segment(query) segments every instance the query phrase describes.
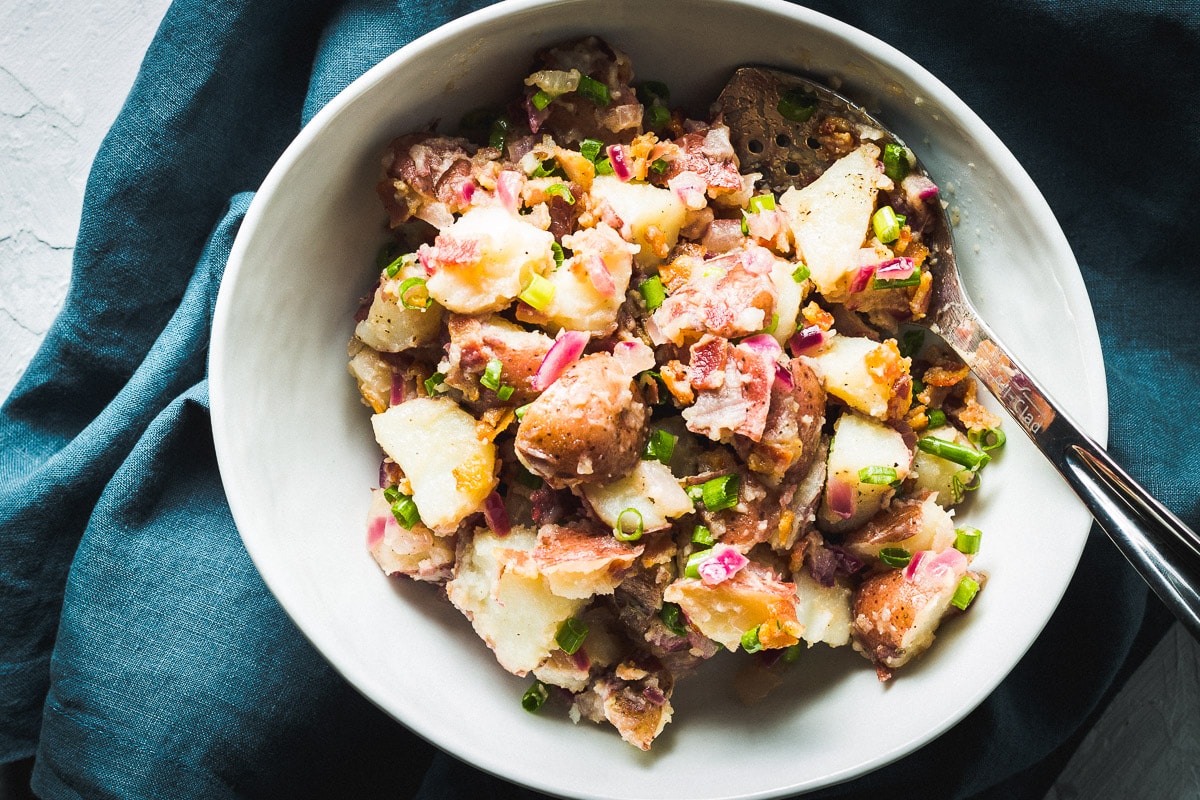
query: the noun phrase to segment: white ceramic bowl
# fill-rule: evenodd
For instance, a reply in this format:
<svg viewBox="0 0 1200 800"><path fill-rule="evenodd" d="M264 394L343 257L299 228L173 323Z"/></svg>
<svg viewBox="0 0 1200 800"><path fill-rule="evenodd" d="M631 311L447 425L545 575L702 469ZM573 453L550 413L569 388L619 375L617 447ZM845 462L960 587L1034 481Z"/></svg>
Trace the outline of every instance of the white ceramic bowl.
<svg viewBox="0 0 1200 800"><path fill-rule="evenodd" d="M790 682L761 707L743 708L731 695L727 657L677 686L674 720L647 755L626 744L608 727L573 725L561 713L528 714L518 703L527 682L504 673L464 619L429 586L385 579L364 548L368 488L375 485L379 454L344 357L358 301L372 284L384 217L374 191L383 146L392 137L513 94L538 47L592 32L630 53L639 77L667 81L677 102L708 102L740 63L770 64L826 79L874 112L915 147L958 214L957 247L972 295L986 318L1094 437L1104 440L1107 397L1098 338L1084 286L1064 236L1035 186L994 134L940 82L901 53L859 31L795 5L769 0L512 0L460 19L405 47L353 83L304 129L263 183L240 230L219 295L211 351L210 386L215 442L230 506L249 553L282 606L331 663L365 695L423 737L480 768L550 793L594 798L750 798L799 792L849 779L911 752L962 718L999 683L1037 636L1065 590L1085 540L1090 519L1013 424L1005 453L988 468L984 488L962 518L986 531L979 564L992 578L971 614L944 627L935 649L884 687L867 662L847 649L814 648L802 657Z"/></svg>

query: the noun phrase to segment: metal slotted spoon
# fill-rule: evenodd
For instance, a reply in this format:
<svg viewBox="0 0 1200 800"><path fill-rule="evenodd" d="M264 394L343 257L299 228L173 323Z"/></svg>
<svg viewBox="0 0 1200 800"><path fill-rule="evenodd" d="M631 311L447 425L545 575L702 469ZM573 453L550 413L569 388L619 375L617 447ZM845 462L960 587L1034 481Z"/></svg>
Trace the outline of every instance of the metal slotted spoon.
<svg viewBox="0 0 1200 800"><path fill-rule="evenodd" d="M933 292L926 317L915 323L940 336L964 361L1072 487L1107 535L1191 634L1200 641L1200 537L1118 466L1103 448L1089 437L1005 348L979 316L965 293L953 253L949 219L939 202L923 234L923 242L932 251L925 265L933 274ZM761 172L764 185L777 192L811 183L845 150L846 135L879 143L904 143L863 109L821 84L782 71L745 66L737 71L716 101L744 170ZM928 177L918 163L909 167Z"/></svg>

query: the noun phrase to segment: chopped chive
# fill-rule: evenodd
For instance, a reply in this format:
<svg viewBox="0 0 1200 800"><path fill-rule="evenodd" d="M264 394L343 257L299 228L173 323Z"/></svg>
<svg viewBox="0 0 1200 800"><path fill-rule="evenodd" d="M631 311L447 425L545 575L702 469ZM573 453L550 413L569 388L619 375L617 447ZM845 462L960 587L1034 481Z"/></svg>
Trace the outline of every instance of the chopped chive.
<svg viewBox="0 0 1200 800"><path fill-rule="evenodd" d="M809 267L801 262L793 272L792 275L793 280L798 283L802 283L810 277L811 273Z"/></svg>
<svg viewBox="0 0 1200 800"><path fill-rule="evenodd" d="M750 213L757 213L765 211L775 210L776 207L774 195L770 193L764 193L750 198L747 205L747 211Z"/></svg>
<svg viewBox="0 0 1200 800"><path fill-rule="evenodd" d="M503 366L502 362L498 359L492 359L487 362L484 373L479 380L480 384L496 392L500 387L500 377L502 372Z"/></svg>
<svg viewBox="0 0 1200 800"><path fill-rule="evenodd" d="M414 310L419 310L423 311L431 306L433 301L425 288L427 279L419 277L412 277L404 280L400 285L399 292L401 304L404 308ZM418 299L416 303L410 302L409 295L415 290L419 292L424 292L424 301L422 302Z"/></svg>
<svg viewBox="0 0 1200 800"><path fill-rule="evenodd" d="M905 278L889 279L880 279L872 277L871 288L876 289L890 289L914 286L921 284L921 271L918 269L914 269L911 275Z"/></svg>
<svg viewBox="0 0 1200 800"><path fill-rule="evenodd" d="M522 696L521 703L522 707L528 712L533 713L538 711L547 700L549 695L547 685L540 680L535 679L531 685Z"/></svg>
<svg viewBox="0 0 1200 800"><path fill-rule="evenodd" d="M596 170L597 175L602 175L606 176L614 174L614 169L609 158L607 156L600 159L595 162Z"/></svg>
<svg viewBox="0 0 1200 800"><path fill-rule="evenodd" d="M976 554L979 551L982 533L979 529L971 527L962 527L955 530L956 537L954 547L961 552L968 555Z"/></svg>
<svg viewBox="0 0 1200 800"><path fill-rule="evenodd" d="M964 575L960 581L951 601L953 605L961 610L966 610L973 600L978 592L980 587L977 581L968 575Z"/></svg>
<svg viewBox="0 0 1200 800"><path fill-rule="evenodd" d="M445 376L442 372L436 372L424 381L424 387L427 395L431 397L436 396L445 390L439 389L443 384Z"/></svg>
<svg viewBox="0 0 1200 800"><path fill-rule="evenodd" d="M574 205L575 199L570 189L566 184L560 183L556 183L549 186L545 189L546 194L554 196L559 196L569 204Z"/></svg>
<svg viewBox="0 0 1200 800"><path fill-rule="evenodd" d="M665 465L669 466L678 437L663 429L656 429L652 431L642 455L643 460L656 460Z"/></svg>
<svg viewBox="0 0 1200 800"><path fill-rule="evenodd" d="M640 283L638 288L646 304L647 311L653 311L660 307L666 296L666 292L659 275L655 275Z"/></svg>
<svg viewBox="0 0 1200 800"><path fill-rule="evenodd" d="M718 511L734 507L737 503L740 478L736 473L732 473L712 479L700 485L691 487L687 492L693 500L699 499L708 511Z"/></svg>
<svg viewBox="0 0 1200 800"><path fill-rule="evenodd" d="M895 241L900 236L900 226L894 209L890 206L882 206L872 215L872 227L875 234L881 242L887 244Z"/></svg>
<svg viewBox="0 0 1200 800"><path fill-rule="evenodd" d="M759 636L759 625L744 632L741 638L741 647L748 653L760 652L763 648Z"/></svg>
<svg viewBox="0 0 1200 800"><path fill-rule="evenodd" d="M397 499L392 503L391 510L398 523L406 529L411 530L414 525L420 521L419 512L415 503L411 497L405 494L397 493Z"/></svg>
<svg viewBox="0 0 1200 800"><path fill-rule="evenodd" d="M900 547L884 547L879 552L879 559L886 565L895 568L902 568L909 564L912 558L911 554L907 549Z"/></svg>
<svg viewBox="0 0 1200 800"><path fill-rule="evenodd" d="M508 134L512 127L511 121L506 116L500 116L495 119L491 126L488 143L490 147L500 150L504 149L507 142Z"/></svg>
<svg viewBox="0 0 1200 800"><path fill-rule="evenodd" d="M894 181L900 181L909 173L909 165L907 153L904 147L894 143L889 143L884 146L882 157L885 174Z"/></svg>
<svg viewBox="0 0 1200 800"><path fill-rule="evenodd" d="M569 655L573 655L579 650L589 631L589 626L584 622L576 617L569 617L560 625L556 634L555 640L559 647Z"/></svg>
<svg viewBox="0 0 1200 800"><path fill-rule="evenodd" d="M561 245L557 242L551 242L551 248L555 263L555 268L556 270L561 267L565 259L565 254Z"/></svg>
<svg viewBox="0 0 1200 800"><path fill-rule="evenodd" d="M608 106L611 102L611 94L608 86L601 82L595 79L585 75L580 78L576 92L582 96L590 100L598 106Z"/></svg>
<svg viewBox="0 0 1200 800"><path fill-rule="evenodd" d="M660 611L659 616L665 627L673 634L677 636L684 637L688 636L688 629L684 622L684 616L680 607L675 603L664 602Z"/></svg>
<svg viewBox="0 0 1200 800"><path fill-rule="evenodd" d="M715 544L715 540L709 528L703 525L696 525L693 532L691 541L696 544L710 547Z"/></svg>
<svg viewBox="0 0 1200 800"><path fill-rule="evenodd" d="M928 425L930 429L938 428L946 424L947 419L945 413L940 409L933 409L928 411Z"/></svg>
<svg viewBox="0 0 1200 800"><path fill-rule="evenodd" d="M498 399L503 402L507 402L511 398L515 391L515 387L508 385L501 385L496 391Z"/></svg>
<svg viewBox="0 0 1200 800"><path fill-rule="evenodd" d="M644 524L641 512L635 508L630 507L623 510L619 515L613 530L614 537L623 542L631 542L639 540L644 532ZM629 524L636 518L636 523L632 530L629 530Z"/></svg>
<svg viewBox="0 0 1200 800"><path fill-rule="evenodd" d="M932 436L925 436L917 440L917 447L923 451L966 467L971 470L979 470L990 461L990 456L971 447L962 445Z"/></svg>
<svg viewBox="0 0 1200 800"><path fill-rule="evenodd" d="M529 403L520 406L515 409L514 412L515 417L519 420L523 419L523 418L532 404L533 403Z"/></svg>
<svg viewBox="0 0 1200 800"><path fill-rule="evenodd" d="M859 470L858 474L859 482L874 485L890 485L898 481L898 474L895 468L890 466L869 466Z"/></svg>
<svg viewBox="0 0 1200 800"><path fill-rule="evenodd" d="M817 106L818 100L817 95L798 88L787 91L781 96L777 106L778 113L789 121L801 123L806 121L811 117Z"/></svg>
<svg viewBox="0 0 1200 800"><path fill-rule="evenodd" d="M688 578L700 578L700 574L698 569L699 565L711 555L711 549L701 549L690 554L685 566L684 576Z"/></svg>
<svg viewBox="0 0 1200 800"><path fill-rule="evenodd" d="M968 433L968 439L973 444L980 447L986 452L1000 448L1006 443L1006 436L1002 430L998 428L991 428L981 431L977 431L973 430Z"/></svg>
<svg viewBox="0 0 1200 800"><path fill-rule="evenodd" d="M594 163L604 148L604 143L596 139L586 138L580 144L580 153L590 161Z"/></svg>
<svg viewBox="0 0 1200 800"><path fill-rule="evenodd" d="M644 118L644 123L647 128L661 128L665 126L669 123L671 116L669 109L659 103L655 103L645 107Z"/></svg>
<svg viewBox="0 0 1200 800"><path fill-rule="evenodd" d="M640 83L636 88L636 93L640 102L647 105L657 102L669 103L670 93L668 86L664 82L650 80Z"/></svg>
<svg viewBox="0 0 1200 800"><path fill-rule="evenodd" d="M650 169L658 174L663 174L669 166L669 162L663 158L659 158L650 163Z"/></svg>
<svg viewBox="0 0 1200 800"><path fill-rule="evenodd" d="M529 283L523 291L518 295L519 299L538 311L544 311L549 305L555 294L556 286L540 274L534 273Z"/></svg>
<svg viewBox="0 0 1200 800"><path fill-rule="evenodd" d="M540 111L545 109L554 99L549 93L540 89L531 96L531 102L535 109Z"/></svg>

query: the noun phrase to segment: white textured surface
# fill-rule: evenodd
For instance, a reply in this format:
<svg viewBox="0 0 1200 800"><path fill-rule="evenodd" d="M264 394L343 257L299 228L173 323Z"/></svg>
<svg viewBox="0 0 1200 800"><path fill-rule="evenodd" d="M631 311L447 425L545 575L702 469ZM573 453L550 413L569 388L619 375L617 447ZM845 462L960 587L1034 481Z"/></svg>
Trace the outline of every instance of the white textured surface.
<svg viewBox="0 0 1200 800"><path fill-rule="evenodd" d="M102 138L125 98L145 49L169 3L164 0L116 0L104 4L74 0L21 0L0 5L0 399L8 395L60 308L68 284L71 257L88 169ZM1176 625L1086 738L1047 800L1082 798L1200 798L1200 648ZM4 776L0 770L0 796L4 795Z"/></svg>

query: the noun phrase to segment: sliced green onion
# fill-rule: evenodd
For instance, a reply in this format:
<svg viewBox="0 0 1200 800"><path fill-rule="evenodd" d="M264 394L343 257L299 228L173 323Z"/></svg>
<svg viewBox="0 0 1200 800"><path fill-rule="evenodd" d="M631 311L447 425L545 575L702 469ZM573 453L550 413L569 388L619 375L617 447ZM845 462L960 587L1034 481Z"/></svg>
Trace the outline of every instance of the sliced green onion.
<svg viewBox="0 0 1200 800"><path fill-rule="evenodd" d="M688 491L689 496L694 500L699 499L708 511L718 511L734 507L737 503L740 480L738 474L734 473L714 478L698 486L691 487Z"/></svg>
<svg viewBox="0 0 1200 800"><path fill-rule="evenodd" d="M548 159L545 161L539 162L538 166L530 173L530 177L538 178L539 177L546 177L554 175L558 172L558 163L553 159Z"/></svg>
<svg viewBox="0 0 1200 800"><path fill-rule="evenodd" d="M640 283L638 288L645 302L648 311L653 311L660 307L665 299L666 295L665 289L662 283L660 276L655 275Z"/></svg>
<svg viewBox="0 0 1200 800"><path fill-rule="evenodd" d="M872 215L872 227L877 238L885 244L893 242L900 236L900 226L894 209L890 206L882 206Z"/></svg>
<svg viewBox="0 0 1200 800"><path fill-rule="evenodd" d="M594 163L604 148L604 143L596 139L586 138L580 144L580 153L590 161Z"/></svg>
<svg viewBox="0 0 1200 800"><path fill-rule="evenodd" d="M711 549L701 549L690 554L685 566L684 576L688 578L699 578L700 574L698 569L699 565L711 555Z"/></svg>
<svg viewBox="0 0 1200 800"><path fill-rule="evenodd" d="M696 544L708 547L715 545L715 540L709 528L703 525L696 525L693 532L691 541Z"/></svg>
<svg viewBox="0 0 1200 800"><path fill-rule="evenodd" d="M531 685L522 696L521 703L522 707L528 712L532 713L536 712L541 708L548 698L549 694L546 684L539 680L535 679Z"/></svg>
<svg viewBox="0 0 1200 800"><path fill-rule="evenodd" d="M399 292L401 304L404 308L414 310L424 310L428 308L432 305L433 301L425 288L427 279L419 277L412 277L404 280L400 285ZM411 303L409 300L409 294L414 290L419 290L424 292L424 303Z"/></svg>
<svg viewBox="0 0 1200 800"><path fill-rule="evenodd" d="M741 638L741 647L748 653L760 652L763 648L759 636L759 625L744 632Z"/></svg>
<svg viewBox="0 0 1200 800"><path fill-rule="evenodd" d="M523 418L532 404L533 403L529 403L520 406L515 409L514 412L515 417L519 420L523 419Z"/></svg>
<svg viewBox="0 0 1200 800"><path fill-rule="evenodd" d="M596 171L597 175L604 175L606 176L614 174L614 169L608 156L595 161Z"/></svg>
<svg viewBox="0 0 1200 800"><path fill-rule="evenodd" d="M1004 446L1006 442L1006 436L1002 430L998 428L992 428L981 431L977 431L973 430L968 433L968 440L973 444L982 448L985 452L997 449Z"/></svg>
<svg viewBox="0 0 1200 800"><path fill-rule="evenodd" d="M811 273L809 267L801 262L793 272L792 275L793 280L798 283L802 283L810 277Z"/></svg>
<svg viewBox="0 0 1200 800"><path fill-rule="evenodd" d="M414 525L420 521L419 512L415 503L411 497L397 492L397 499L392 503L391 510L398 523L406 529L411 530Z"/></svg>
<svg viewBox="0 0 1200 800"><path fill-rule="evenodd" d="M650 163L650 169L659 174L661 174L665 172L669 166L669 162L663 158L659 158Z"/></svg>
<svg viewBox="0 0 1200 800"><path fill-rule="evenodd" d="M389 504L397 502L402 495L397 486L393 485L385 488L383 491L383 495Z"/></svg>
<svg viewBox="0 0 1200 800"><path fill-rule="evenodd" d="M903 334L898 342L898 349L902 357L912 357L920 351L924 342L924 331L920 329L910 329Z"/></svg>
<svg viewBox="0 0 1200 800"><path fill-rule="evenodd" d="M511 121L506 116L500 116L495 119L491 126L488 143L490 147L501 150L504 150L507 140L508 134L512 127Z"/></svg>
<svg viewBox="0 0 1200 800"><path fill-rule="evenodd" d="M919 394L924 391L925 387L924 382L918 379L913 379L912 384L912 392L914 396Z"/></svg>
<svg viewBox="0 0 1200 800"><path fill-rule="evenodd" d="M539 274L534 273L529 283L523 291L518 295L519 299L538 311L544 311L553 299L556 289L555 285Z"/></svg>
<svg viewBox="0 0 1200 800"><path fill-rule="evenodd" d="M940 409L932 409L927 412L929 428L938 428L946 424L947 419L945 413Z"/></svg>
<svg viewBox="0 0 1200 800"><path fill-rule="evenodd" d="M386 265L383 269L388 278L394 278L400 271L403 267L412 262L415 254L407 253L397 257Z"/></svg>
<svg viewBox="0 0 1200 800"><path fill-rule="evenodd" d="M904 147L894 143L889 143L884 146L882 157L885 174L894 181L900 182L909 173L909 163L907 153Z"/></svg>
<svg viewBox="0 0 1200 800"><path fill-rule="evenodd" d="M424 381L424 387L427 395L431 397L436 396L444 391L438 387L443 385L445 375L440 372L436 372Z"/></svg>
<svg viewBox="0 0 1200 800"><path fill-rule="evenodd" d="M627 542L637 541L644 534L644 524L641 512L633 507L628 507L619 514L613 532L614 537L620 541ZM628 527L634 523L632 530Z"/></svg>
<svg viewBox="0 0 1200 800"><path fill-rule="evenodd" d="M968 555L972 555L978 553L980 546L982 533L979 529L971 527L962 527L955 530L956 537L954 547L961 552Z"/></svg>
<svg viewBox="0 0 1200 800"><path fill-rule="evenodd" d="M951 601L953 605L961 610L966 610L973 600L978 592L980 587L977 581L968 575L964 575L960 581Z"/></svg>
<svg viewBox="0 0 1200 800"><path fill-rule="evenodd" d="M569 204L575 204L575 199L570 189L566 184L560 183L556 183L549 186L545 190L546 194L559 196Z"/></svg>
<svg viewBox="0 0 1200 800"><path fill-rule="evenodd" d="M772 316L767 326L762 329L761 333L770 334L774 334L778 327L779 319L779 315L776 311Z"/></svg>
<svg viewBox="0 0 1200 800"><path fill-rule="evenodd" d="M543 110L555 99L549 93L540 89L534 93L531 99L532 104L538 111Z"/></svg>
<svg viewBox="0 0 1200 800"><path fill-rule="evenodd" d="M659 616L664 625L672 634L682 637L686 637L689 632L684 622L684 617L681 609L677 604L664 602L659 614Z"/></svg>
<svg viewBox="0 0 1200 800"><path fill-rule="evenodd" d="M656 103L645 107L644 121L646 128L661 128L667 125L671 117L670 111L664 106Z"/></svg>
<svg viewBox="0 0 1200 800"><path fill-rule="evenodd" d="M919 285L921 282L921 271L915 268L912 273L907 278L887 279L880 279L872 277L871 287L874 289L892 289Z"/></svg>
<svg viewBox="0 0 1200 800"><path fill-rule="evenodd" d="M636 93L639 101L646 105L652 104L656 102L669 102L670 94L669 88L666 84L659 81L645 81L636 86Z"/></svg>
<svg viewBox="0 0 1200 800"><path fill-rule="evenodd" d="M971 447L962 445L932 436L925 436L917 440L917 447L923 451L966 467L971 470L979 470L990 461L990 456Z"/></svg>
<svg viewBox="0 0 1200 800"><path fill-rule="evenodd" d="M802 649L800 644L796 644L785 648L781 658L784 663L791 664L798 660Z"/></svg>
<svg viewBox="0 0 1200 800"><path fill-rule="evenodd" d="M608 106L611 102L611 95L608 86L601 82L595 79L585 75L580 78L576 92L599 106Z"/></svg>
<svg viewBox="0 0 1200 800"><path fill-rule="evenodd" d="M890 485L898 481L898 474L895 468L890 466L868 466L860 469L858 473L859 482L872 485Z"/></svg>
<svg viewBox="0 0 1200 800"><path fill-rule="evenodd" d="M811 117L817 106L818 100L816 94L797 88L784 92L779 101L777 107L779 114L789 121L798 122L805 122Z"/></svg>
<svg viewBox="0 0 1200 800"><path fill-rule="evenodd" d="M643 460L656 460L665 465L669 466L678 437L663 429L654 429L651 434L642 455Z"/></svg>
<svg viewBox="0 0 1200 800"><path fill-rule="evenodd" d="M886 565L895 568L902 568L909 564L912 558L911 554L907 549L900 547L884 547L879 552L879 559Z"/></svg>
<svg viewBox="0 0 1200 800"><path fill-rule="evenodd" d="M515 391L515 387L508 385L501 385L496 391L498 399L503 402L507 402L511 398Z"/></svg>
<svg viewBox="0 0 1200 800"><path fill-rule="evenodd" d="M555 263L555 268L556 270L561 267L565 259L565 253L561 245L557 242L551 242L551 248Z"/></svg>
<svg viewBox="0 0 1200 800"><path fill-rule="evenodd" d="M479 380L480 384L496 392L500 387L500 377L502 372L503 366L502 362L498 359L492 359L487 362L484 373Z"/></svg>
<svg viewBox="0 0 1200 800"><path fill-rule="evenodd" d="M584 622L576 617L570 617L561 624L556 634L555 640L559 647L569 655L574 655L579 649L589 632L589 626Z"/></svg>
<svg viewBox="0 0 1200 800"><path fill-rule="evenodd" d="M750 198L747 205L747 211L750 213L756 213L773 210L776 208L774 195L770 193L764 193Z"/></svg>

